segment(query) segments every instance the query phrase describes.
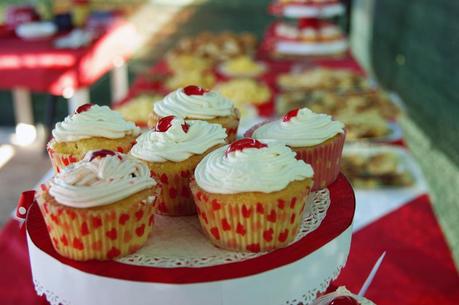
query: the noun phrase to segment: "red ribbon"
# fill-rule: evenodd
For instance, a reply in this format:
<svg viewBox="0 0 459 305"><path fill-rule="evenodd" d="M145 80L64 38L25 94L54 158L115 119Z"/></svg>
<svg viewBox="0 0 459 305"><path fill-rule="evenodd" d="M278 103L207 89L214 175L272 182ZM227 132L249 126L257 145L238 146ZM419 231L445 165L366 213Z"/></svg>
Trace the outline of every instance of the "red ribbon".
<svg viewBox="0 0 459 305"><path fill-rule="evenodd" d="M30 207L33 203L35 198L35 190L29 190L22 192L22 193L19 198L16 210L16 217L20 219L26 219L27 213Z"/></svg>

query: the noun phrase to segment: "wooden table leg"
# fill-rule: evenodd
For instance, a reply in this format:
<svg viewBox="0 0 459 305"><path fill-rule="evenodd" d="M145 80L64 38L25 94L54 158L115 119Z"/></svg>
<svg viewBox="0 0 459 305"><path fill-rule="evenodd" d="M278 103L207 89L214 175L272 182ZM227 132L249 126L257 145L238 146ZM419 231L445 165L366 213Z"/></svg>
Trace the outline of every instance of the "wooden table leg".
<svg viewBox="0 0 459 305"><path fill-rule="evenodd" d="M75 91L73 95L69 98L68 103L68 108L69 114L73 113L79 106L90 102L90 97L89 88L82 88L76 91Z"/></svg>
<svg viewBox="0 0 459 305"><path fill-rule="evenodd" d="M120 100L125 97L128 91L128 72L127 65L123 59L119 58L114 62L114 67L111 71L110 76L111 83L112 103Z"/></svg>
<svg viewBox="0 0 459 305"><path fill-rule="evenodd" d="M16 129L15 140L16 144L21 145L26 145L30 144L34 142L37 136L37 132L34 124L33 111L30 91L25 88L20 87L13 89L13 98L15 115L16 123Z"/></svg>

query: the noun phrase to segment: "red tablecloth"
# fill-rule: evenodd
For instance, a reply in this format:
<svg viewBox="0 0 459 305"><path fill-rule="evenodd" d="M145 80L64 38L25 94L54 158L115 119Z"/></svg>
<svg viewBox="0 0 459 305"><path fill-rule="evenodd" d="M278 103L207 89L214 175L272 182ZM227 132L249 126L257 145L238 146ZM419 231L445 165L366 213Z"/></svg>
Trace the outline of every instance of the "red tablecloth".
<svg viewBox="0 0 459 305"><path fill-rule="evenodd" d="M428 196L423 195L358 231L353 237L350 256L347 265L334 285L345 285L355 293L359 289L377 259L386 250L386 257L367 295L371 299L378 305L442 305L457 304L459 299L459 277L443 234L434 214ZM40 298L35 295L31 278L24 232L20 231L16 221L11 220L0 234L0 260L3 264L0 276L0 304L39 304L45 302ZM351 56L340 60L323 60L314 63L336 68L348 68L361 72L361 68ZM275 73L287 70L295 62L282 62L274 61L269 64ZM133 87L130 94L132 96L144 90L156 90L155 86L150 86L138 81L138 85Z"/></svg>
<svg viewBox="0 0 459 305"><path fill-rule="evenodd" d="M360 287L377 259L383 251L387 251L386 257L367 295L371 299L378 305L392 305L396 304L413 305L450 305L457 304L459 297L459 278L452 259L450 251L446 243L442 232L431 208L429 199L427 195L423 195L357 232L353 237L351 251L347 264L340 276L334 284L339 285L345 285L353 291L357 291ZM46 304L45 300L36 296L33 287L25 237L25 232L20 230L19 225L16 220L10 220L0 234L0 260L2 264L2 271L0 275L0 301L2 305L15 304Z"/></svg>
<svg viewBox="0 0 459 305"><path fill-rule="evenodd" d="M36 41L25 41L13 35L0 37L0 89L11 89L17 87L23 87L33 91L50 93L56 95L62 95L65 88L77 89L89 86L114 66L115 59L125 59L133 53L138 43L138 35L133 25L124 21L118 21L113 25L100 37L87 47L76 49L55 49L52 44L53 39L48 39Z"/></svg>

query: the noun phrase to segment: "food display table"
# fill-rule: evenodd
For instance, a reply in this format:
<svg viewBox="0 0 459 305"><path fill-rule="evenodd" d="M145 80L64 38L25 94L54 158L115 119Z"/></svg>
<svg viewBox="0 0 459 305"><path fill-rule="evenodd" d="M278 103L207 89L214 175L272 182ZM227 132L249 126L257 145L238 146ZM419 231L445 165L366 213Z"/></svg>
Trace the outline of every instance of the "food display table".
<svg viewBox="0 0 459 305"><path fill-rule="evenodd" d="M56 49L53 45L53 41L56 37L31 41L21 39L12 33L0 35L0 89L13 90L17 123L34 124L33 119L30 92L41 92L50 94L50 99L54 104L56 96L63 96L70 99L69 110L73 110L76 106L89 100L89 87L108 71L112 70L112 92L115 99L122 97L127 91L127 69L124 62L134 51L138 47L139 37L137 32L133 25L121 19L112 25L98 38L87 46L75 49Z"/></svg>

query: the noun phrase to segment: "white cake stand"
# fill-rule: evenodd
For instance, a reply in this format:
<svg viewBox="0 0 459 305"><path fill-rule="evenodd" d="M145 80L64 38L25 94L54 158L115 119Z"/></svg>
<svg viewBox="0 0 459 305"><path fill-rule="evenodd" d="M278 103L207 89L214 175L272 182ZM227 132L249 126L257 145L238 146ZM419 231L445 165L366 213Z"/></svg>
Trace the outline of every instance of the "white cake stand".
<svg viewBox="0 0 459 305"><path fill-rule="evenodd" d="M195 217L168 218L159 216L152 235L146 245L136 253L116 261L100 262L96 261L80 262L64 258L53 249L42 216L36 204L31 207L27 220L27 236L34 284L38 295L45 295L50 304L85 304L115 305L160 304L223 305L245 304L251 305L311 303L318 293L325 291L331 281L337 277L347 258L350 246L355 205L354 192L342 174L329 188L312 194L311 209L305 213L302 227L295 241L285 248L267 253L237 253L215 248L206 240Z"/></svg>

